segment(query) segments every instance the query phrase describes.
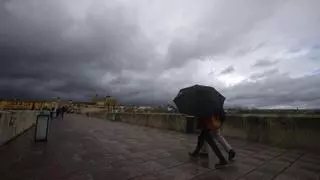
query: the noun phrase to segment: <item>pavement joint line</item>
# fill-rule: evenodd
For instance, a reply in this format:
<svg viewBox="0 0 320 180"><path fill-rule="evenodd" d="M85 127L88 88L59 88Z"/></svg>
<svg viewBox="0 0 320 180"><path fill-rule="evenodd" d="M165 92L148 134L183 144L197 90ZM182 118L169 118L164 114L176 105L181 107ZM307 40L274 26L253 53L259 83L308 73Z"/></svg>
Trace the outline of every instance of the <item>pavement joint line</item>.
<svg viewBox="0 0 320 180"><path fill-rule="evenodd" d="M143 174L130 178L130 179L142 176L146 176L145 175L157 173L171 168L182 166L190 162L186 161L179 161L180 163L179 164L166 167L163 169L158 170L153 172ZM153 161L157 162L157 160L165 159L166 158L171 157L169 156L165 157L157 157L153 159L148 160L142 159L141 159L142 161L140 162L135 163L137 164L141 164L149 161ZM95 140L99 139L97 138L93 136L92 136ZM179 150L174 150L173 152L177 151L181 151ZM113 154L118 154L116 153L110 153Z"/></svg>
<svg viewBox="0 0 320 180"><path fill-rule="evenodd" d="M78 116L74 117L70 116L68 121L56 121L53 124L51 142L44 146L40 144L36 146L29 146L32 142L32 132L28 131L22 136L28 138L27 140L20 137L14 142L9 144L8 150L0 148L0 152L5 152L2 157L9 155L15 158L4 161L0 165L8 165L8 167L0 171L1 177L4 173L4 179L12 177L13 178L24 175L30 177L46 177L41 172L52 173L53 180L59 176L62 178L86 178L88 173L92 175L97 174L97 177L107 177L118 174L106 174L102 171L119 171L119 177L131 180L135 179L154 178L165 178L167 175L179 177L183 171L188 175L188 179L196 180L199 178L211 178L215 177L237 179L248 178L257 173L268 172L268 179L276 179L285 175L289 171L294 170L295 166L299 167L300 163L308 156L310 152L306 150L297 148L289 149L270 144L265 144L257 142L252 142L230 137L230 145L234 144L234 149L239 151L234 163L225 171L207 165L215 164L218 159L212 158L208 163L208 159L202 158L197 161L191 161L187 154L188 150L193 148L196 141L191 139L197 134L192 134L188 136L182 133L174 133L174 131L167 131L159 130L155 128L139 126L133 127L129 124L105 121L106 123L100 122L101 118L95 118L97 123L91 123L91 121L95 122L93 118L88 121L85 117L78 120ZM35 163L33 168L23 170L20 174L13 173L17 171L8 172L10 165L14 164L12 168L18 170L31 163ZM85 160L81 162L73 161L70 155L79 153L84 155ZM136 131L140 131L132 141L129 140L127 146L123 146L124 140L132 135ZM51 150L46 153L38 153L41 149L45 150L55 148L61 151L55 151ZM41 170L33 169L47 162L45 170ZM161 139L161 141L157 146L153 146L152 143L154 139ZM119 161L114 167L107 162L114 160ZM52 168L62 173L60 174L55 174L51 172ZM16 159L18 154L22 155L22 159ZM100 158L101 155L106 156L105 160ZM67 163L60 167L59 163ZM145 135L150 132L152 136ZM121 155L118 157L111 157L115 155ZM43 157L36 159L31 159L35 157ZM318 167L318 163L312 166ZM151 148L147 148L149 143ZM165 135L167 132L171 135ZM69 170L63 169L69 167ZM316 178L320 177L318 174Z"/></svg>
<svg viewBox="0 0 320 180"><path fill-rule="evenodd" d="M188 163L189 162L184 162L180 164L167 167L163 168L165 169L155 170L157 171L141 174L139 175L134 177L130 177L129 179L126 180L131 180L135 178L142 177L148 175L156 174L154 175L156 175L160 172L165 171L169 169L182 166Z"/></svg>
<svg viewBox="0 0 320 180"><path fill-rule="evenodd" d="M244 177L252 172L254 172L256 169L261 167L271 161L280 157L284 154L288 152L288 150L287 150L283 152L278 155L276 155L276 156L272 158L267 161L264 162L260 165L259 165L246 173L234 179L236 180L240 179Z"/></svg>
<svg viewBox="0 0 320 180"><path fill-rule="evenodd" d="M290 165L286 167L281 171L278 173L272 178L270 179L273 180L277 178L277 177L288 169L293 166L295 162L296 162L303 157L306 153L302 153L301 155L296 158L295 159Z"/></svg>
<svg viewBox="0 0 320 180"><path fill-rule="evenodd" d="M272 158L267 161L266 161L252 170L242 176L241 176L237 178L235 179L237 179L241 178L250 173L256 169L262 166L272 160L277 158L281 156L285 153L289 151L287 150L283 152L276 156ZM241 161L246 159L246 158L250 156L251 155L245 155L247 156L238 159L237 162L241 162ZM194 180L192 179L196 180L196 178L204 174L205 173L206 173L208 172L204 172L192 178L191 180ZM214 172L219 170L220 169L215 169L207 168L210 169L209 172ZM262 150L264 151L260 151L263 152L267 152L267 150ZM253 143L250 145L255 144L259 144L257 143ZM245 147L244 145L243 147Z"/></svg>
<svg viewBox="0 0 320 180"><path fill-rule="evenodd" d="M132 177L127 180L130 180L138 177L142 177L147 175L156 174L160 172L165 171L169 169L179 167L189 163L194 165L198 166L198 165L189 161L179 161L182 163L179 163L179 164L166 167L163 169L158 170L153 172L143 174L133 177ZM159 157L161 158L152 159L155 160L159 160L164 159L169 157ZM202 167L203 168L208 169L208 171L207 172L212 171L217 170L215 169L214 169ZM195 176L196 177L201 175L205 173L207 173L205 172L201 173ZM194 178L193 176L192 180ZM180 150L175 150L178 151ZM145 162L147 162L146 160Z"/></svg>
<svg viewBox="0 0 320 180"><path fill-rule="evenodd" d="M232 163L240 162L250 156L251 155L247 155L244 157L240 158L236 160L233 161L236 161ZM196 178L204 174L205 173L207 173L207 172L203 172L203 173L199 174L192 178L190 179L192 180L196 180ZM214 172L219 171L219 169L217 169L207 168L210 170L208 172ZM262 150L264 151L260 151L263 152L268 150ZM275 158L277 158L276 156ZM267 160L266 162L268 162ZM258 167L260 167L259 165Z"/></svg>
<svg viewBox="0 0 320 180"><path fill-rule="evenodd" d="M262 166L266 163L269 162L269 161L279 157L280 156L284 153L285 153L289 150L287 150L283 152L279 154L279 155L272 158L267 161L259 166L255 168L253 170ZM243 148L241 147L247 147L247 146L249 147L251 145L259 145L259 143L251 143L249 142L242 146L239 147ZM243 157L236 160L235 160L236 162L234 163L238 162L242 162L241 161L246 159L248 157L252 155L247 155ZM203 172L203 173L199 174L192 178L190 179L192 180L196 180L196 178L204 174L205 173L207 173L207 172ZM208 172L214 172L218 171L220 169L217 169L207 168L210 169ZM259 151L262 152L267 152L267 150L261 150L263 151Z"/></svg>

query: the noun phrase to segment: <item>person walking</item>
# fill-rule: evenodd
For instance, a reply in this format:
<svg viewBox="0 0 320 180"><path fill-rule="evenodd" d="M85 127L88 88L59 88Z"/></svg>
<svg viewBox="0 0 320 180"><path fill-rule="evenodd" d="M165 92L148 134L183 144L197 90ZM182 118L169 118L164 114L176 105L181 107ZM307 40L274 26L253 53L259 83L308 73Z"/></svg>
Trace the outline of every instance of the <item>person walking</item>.
<svg viewBox="0 0 320 180"><path fill-rule="evenodd" d="M59 120L61 115L61 108L59 107L57 107L56 112L56 119Z"/></svg>
<svg viewBox="0 0 320 180"><path fill-rule="evenodd" d="M65 106L64 105L61 109L61 118L63 121L64 116L64 113L67 111Z"/></svg>
<svg viewBox="0 0 320 180"><path fill-rule="evenodd" d="M229 161L233 161L235 157L236 153L235 152L228 142L226 140L221 134L222 127L224 123L226 118L225 112L223 109L219 111L219 113L214 116L213 123L213 129L212 134L214 139L220 144L221 144L224 149L228 154L229 155L228 159Z"/></svg>
<svg viewBox="0 0 320 180"><path fill-rule="evenodd" d="M51 120L53 120L54 108L51 108L50 112L50 116Z"/></svg>
<svg viewBox="0 0 320 180"><path fill-rule="evenodd" d="M198 137L198 140L197 145L195 149L192 153L189 153L189 156L193 158L195 158L199 156L199 153L204 145L205 140L209 145L218 158L219 159L219 163L215 165L215 169L216 167L217 169L225 167L228 163L228 162L222 154L216 143L213 138L212 133L213 129L214 131L215 129L213 126L213 118L211 117L208 117L204 118L198 118L200 122L201 133L200 134Z"/></svg>
<svg viewBox="0 0 320 180"><path fill-rule="evenodd" d="M177 107L180 113L190 115L198 118L200 123L201 132L198 138L197 146L193 152L188 154L192 157L196 157L200 155L198 154L206 141L208 144L219 159L219 163L215 165L216 168L220 168L224 167L229 163L226 159L222 154L215 141L212 133L215 129L213 119L214 121L214 116L220 109L224 105L225 97L221 94L214 88L209 86L200 85L196 84L196 85L191 86L180 89L178 94L173 100Z"/></svg>

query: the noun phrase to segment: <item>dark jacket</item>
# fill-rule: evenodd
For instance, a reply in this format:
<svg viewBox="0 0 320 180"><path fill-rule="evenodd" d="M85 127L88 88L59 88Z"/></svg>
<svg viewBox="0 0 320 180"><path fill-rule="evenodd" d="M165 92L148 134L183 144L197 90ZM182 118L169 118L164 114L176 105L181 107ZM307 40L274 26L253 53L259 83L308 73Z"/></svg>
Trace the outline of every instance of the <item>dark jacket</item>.
<svg viewBox="0 0 320 180"><path fill-rule="evenodd" d="M212 130L215 129L213 120L215 119L219 121L220 121L220 126L222 126L226 119L226 114L224 110L222 110L224 109L220 110L212 116L208 117L204 117L198 118L198 124L199 122L198 127L201 129L208 129Z"/></svg>
<svg viewBox="0 0 320 180"><path fill-rule="evenodd" d="M226 118L226 114L223 108L220 112L219 116L222 124L225 122Z"/></svg>
<svg viewBox="0 0 320 180"><path fill-rule="evenodd" d="M211 117L203 117L198 119L200 124L200 129L207 129L212 130L214 129L213 124L213 118Z"/></svg>

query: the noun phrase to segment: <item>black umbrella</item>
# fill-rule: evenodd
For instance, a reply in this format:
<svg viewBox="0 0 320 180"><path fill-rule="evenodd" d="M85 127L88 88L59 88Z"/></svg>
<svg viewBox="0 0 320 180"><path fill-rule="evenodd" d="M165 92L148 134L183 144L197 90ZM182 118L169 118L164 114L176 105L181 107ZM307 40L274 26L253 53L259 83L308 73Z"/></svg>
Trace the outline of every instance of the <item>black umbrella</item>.
<svg viewBox="0 0 320 180"><path fill-rule="evenodd" d="M218 92L215 88L209 86L197 85L193 85L195 86L188 87L180 90L178 95L175 97L174 102L178 108L180 113L186 114L199 117L210 116L214 115L215 113L219 113L223 108L224 100L225 102L225 97Z"/></svg>

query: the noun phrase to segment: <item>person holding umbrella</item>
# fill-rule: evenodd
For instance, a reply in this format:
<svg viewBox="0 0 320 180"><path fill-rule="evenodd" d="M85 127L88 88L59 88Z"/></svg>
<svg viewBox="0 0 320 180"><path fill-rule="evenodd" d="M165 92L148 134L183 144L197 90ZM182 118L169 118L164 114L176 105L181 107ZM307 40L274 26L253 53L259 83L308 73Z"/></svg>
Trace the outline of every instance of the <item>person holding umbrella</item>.
<svg viewBox="0 0 320 180"><path fill-rule="evenodd" d="M214 121L212 117L205 117L201 118L197 118L200 122L201 133L200 134L198 137L198 140L197 145L195 149L192 153L189 153L190 156L195 158L199 156L199 153L203 146L205 141L207 142L213 151L219 159L219 163L214 166L217 168L221 168L228 164L227 160L225 158L222 154L220 150L214 140L213 135L212 137L212 132L215 129L213 121Z"/></svg>
<svg viewBox="0 0 320 180"><path fill-rule="evenodd" d="M220 114L216 114L213 118L214 130L212 131L213 137L215 140L219 142L227 153L228 153L229 157L229 161L233 161L233 158L234 160L236 154L232 147L230 145L226 140L221 134L221 129L226 117L225 112L223 109L218 111L219 113Z"/></svg>
<svg viewBox="0 0 320 180"><path fill-rule="evenodd" d="M195 86L188 87L180 90L176 98L175 96L174 102L178 108L179 112L197 117L200 123L201 132L199 136L198 135L198 140L196 148L192 153L188 153L192 157L197 157L200 151L203 146L205 141L208 143L213 151L219 159L219 163L214 166L217 168L221 168L227 166L228 162L222 154L214 140L211 132L215 130L214 123L214 118L218 114L220 114L220 110L223 109L223 105L225 97L220 94L215 88L207 86L197 85L193 85Z"/></svg>

